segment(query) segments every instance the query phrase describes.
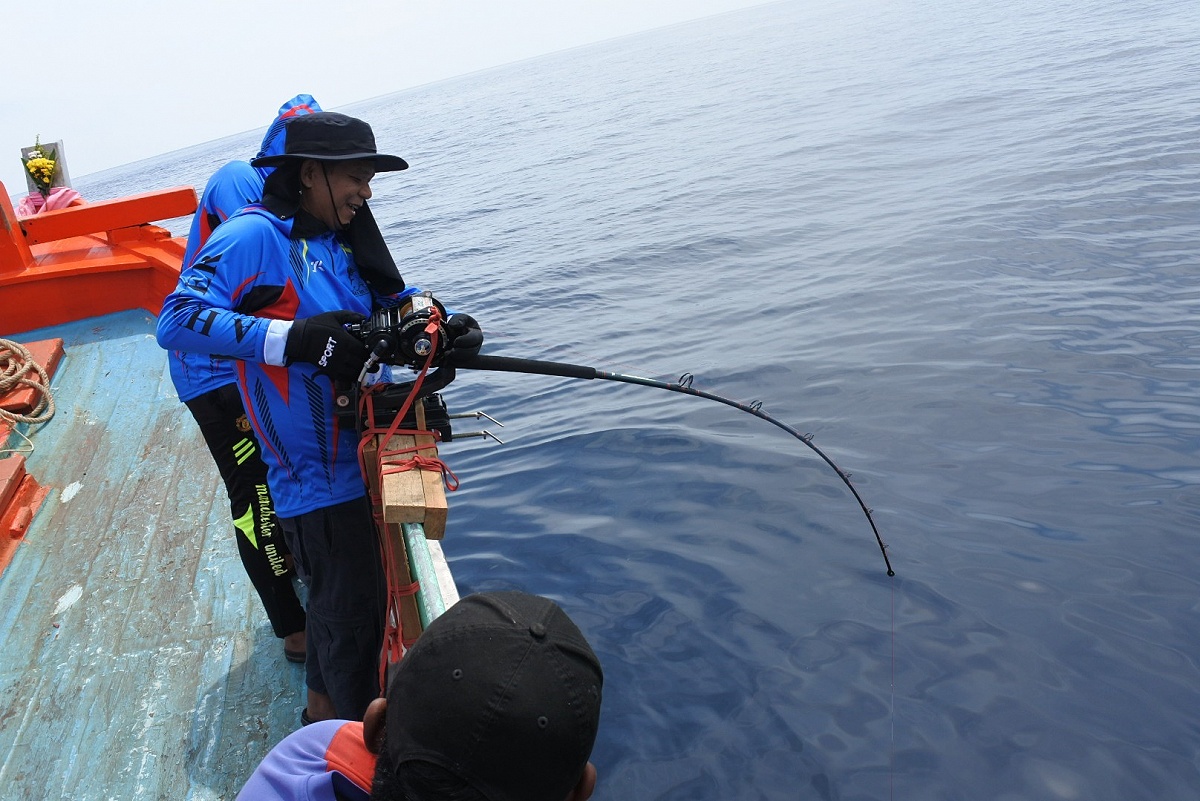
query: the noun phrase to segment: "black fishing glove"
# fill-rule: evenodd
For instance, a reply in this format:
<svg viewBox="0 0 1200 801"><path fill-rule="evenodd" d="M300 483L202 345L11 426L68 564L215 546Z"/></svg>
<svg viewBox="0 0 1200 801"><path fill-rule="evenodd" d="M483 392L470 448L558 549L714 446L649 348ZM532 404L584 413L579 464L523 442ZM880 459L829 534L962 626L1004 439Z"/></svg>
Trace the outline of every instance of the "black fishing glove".
<svg viewBox="0 0 1200 801"><path fill-rule="evenodd" d="M449 340L449 351L447 355L453 355L457 357L468 357L477 355L483 343L483 334L478 323L471 315L463 313L454 313L446 320L445 327Z"/></svg>
<svg viewBox="0 0 1200 801"><path fill-rule="evenodd" d="M315 365L319 371L336 379L356 380L369 356L368 348L342 326L348 323L359 323L366 319L363 315L345 310L333 311L295 320L288 334L284 349L284 355L288 362L301 361Z"/></svg>

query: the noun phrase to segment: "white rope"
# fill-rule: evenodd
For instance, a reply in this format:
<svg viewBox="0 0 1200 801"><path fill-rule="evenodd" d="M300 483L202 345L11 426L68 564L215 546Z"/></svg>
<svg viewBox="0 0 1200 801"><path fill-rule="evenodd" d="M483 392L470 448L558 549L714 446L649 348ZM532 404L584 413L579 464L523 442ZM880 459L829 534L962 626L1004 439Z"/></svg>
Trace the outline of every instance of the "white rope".
<svg viewBox="0 0 1200 801"><path fill-rule="evenodd" d="M45 369L35 361L30 351L20 344L6 339L0 339L0 396L22 386L31 388L38 400L30 414L19 414L0 409L0 419L35 425L47 422L53 417L55 410L53 398L50 388L50 379Z"/></svg>
<svg viewBox="0 0 1200 801"><path fill-rule="evenodd" d="M16 448L0 447L0 454L9 454L26 455L34 453L34 446L32 440L25 434L17 429L13 429L12 433L16 435L25 442L25 447Z"/></svg>

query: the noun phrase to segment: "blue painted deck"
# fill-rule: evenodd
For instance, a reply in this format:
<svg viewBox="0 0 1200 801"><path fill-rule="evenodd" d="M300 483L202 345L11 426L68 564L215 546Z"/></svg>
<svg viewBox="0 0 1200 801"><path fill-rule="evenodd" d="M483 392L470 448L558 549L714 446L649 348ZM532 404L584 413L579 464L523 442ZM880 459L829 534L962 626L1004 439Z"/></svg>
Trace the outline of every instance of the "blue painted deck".
<svg viewBox="0 0 1200 801"><path fill-rule="evenodd" d="M32 435L35 451L26 458L29 472L51 490L0 582L0 799L231 799L268 748L296 727L303 700L303 667L288 664L238 559L222 483L191 416L177 398L167 372L165 355L154 340L154 317L144 312L128 312L9 337L22 342L61 336L67 351L53 382L58 414Z"/></svg>

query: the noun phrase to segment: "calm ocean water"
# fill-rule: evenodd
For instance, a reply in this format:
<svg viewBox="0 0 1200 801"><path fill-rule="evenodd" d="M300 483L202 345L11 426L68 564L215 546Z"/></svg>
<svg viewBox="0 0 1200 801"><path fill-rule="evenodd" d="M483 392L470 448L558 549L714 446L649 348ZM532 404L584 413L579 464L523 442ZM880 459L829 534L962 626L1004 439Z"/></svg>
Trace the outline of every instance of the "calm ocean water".
<svg viewBox="0 0 1200 801"><path fill-rule="evenodd" d="M759 420L714 403L640 387L500 374L464 374L444 393L454 411L485 410L505 423L502 446L470 440L443 450L464 485L453 497L446 549L463 592L516 587L557 597L589 635L607 670L604 717L596 751L601 799L1196 799L1200 787L1199 466L1200 393L1200 4L1181 2L783 2L496 69L345 108L373 123L382 147L407 157L410 171L376 179L374 204L406 277L482 320L491 354L558 360L670 380L690 371L697 387L749 402L808 433L848 472L876 516L898 575L889 580L868 524L837 477L799 443ZM77 180L89 198L203 180L224 160L252 155L261 130Z"/></svg>

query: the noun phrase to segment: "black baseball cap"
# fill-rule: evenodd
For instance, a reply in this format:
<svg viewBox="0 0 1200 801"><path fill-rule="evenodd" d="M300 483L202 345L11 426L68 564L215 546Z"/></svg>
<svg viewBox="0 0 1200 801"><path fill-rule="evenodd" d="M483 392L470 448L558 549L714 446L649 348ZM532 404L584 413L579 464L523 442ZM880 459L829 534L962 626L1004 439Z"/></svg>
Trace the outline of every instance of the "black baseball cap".
<svg viewBox="0 0 1200 801"><path fill-rule="evenodd" d="M492 592L465 597L432 622L393 669L388 688L386 751L379 759L388 759L397 774L408 761L426 761L449 771L493 801L561 801L577 783L590 756L598 728L603 677L599 661L578 628L558 605L548 599L520 592Z"/></svg>
<svg viewBox="0 0 1200 801"><path fill-rule="evenodd" d="M277 167L290 161L313 159L325 161L343 161L367 159L374 161L376 172L406 170L409 164L398 156L377 153L373 132L369 124L359 119L335 112L319 112L298 117L290 121L287 127L283 153L254 159L250 162L252 167Z"/></svg>

